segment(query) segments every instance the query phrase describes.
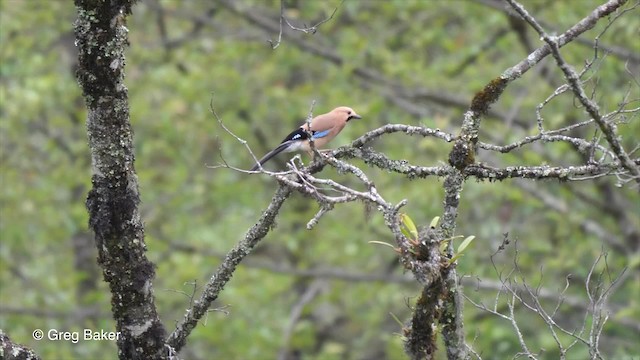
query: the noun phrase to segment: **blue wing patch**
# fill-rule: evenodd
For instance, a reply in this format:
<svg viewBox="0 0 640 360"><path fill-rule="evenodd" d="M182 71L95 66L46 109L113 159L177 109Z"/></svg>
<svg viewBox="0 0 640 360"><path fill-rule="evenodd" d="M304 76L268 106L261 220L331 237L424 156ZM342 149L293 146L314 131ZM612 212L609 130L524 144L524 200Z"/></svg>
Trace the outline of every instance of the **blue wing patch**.
<svg viewBox="0 0 640 360"><path fill-rule="evenodd" d="M328 129L328 130L318 132L314 132L312 136L313 141L314 140L327 136L331 130L332 129Z"/></svg>

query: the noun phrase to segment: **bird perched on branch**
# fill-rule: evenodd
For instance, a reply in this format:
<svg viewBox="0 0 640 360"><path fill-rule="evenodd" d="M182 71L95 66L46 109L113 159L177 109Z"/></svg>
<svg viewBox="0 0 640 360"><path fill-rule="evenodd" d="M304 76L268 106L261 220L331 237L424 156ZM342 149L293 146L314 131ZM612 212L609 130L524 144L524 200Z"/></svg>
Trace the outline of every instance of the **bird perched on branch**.
<svg viewBox="0 0 640 360"><path fill-rule="evenodd" d="M334 109L328 113L319 115L312 119L309 127L309 123L304 124L292 132L282 141L280 145L265 155L259 160L259 164L254 165L250 171L254 171L258 169L269 160L281 152L290 152L301 151L312 152L309 139L310 135L315 148L319 149L323 147L336 136L340 133L349 121L353 119L362 119L352 108L342 106Z"/></svg>

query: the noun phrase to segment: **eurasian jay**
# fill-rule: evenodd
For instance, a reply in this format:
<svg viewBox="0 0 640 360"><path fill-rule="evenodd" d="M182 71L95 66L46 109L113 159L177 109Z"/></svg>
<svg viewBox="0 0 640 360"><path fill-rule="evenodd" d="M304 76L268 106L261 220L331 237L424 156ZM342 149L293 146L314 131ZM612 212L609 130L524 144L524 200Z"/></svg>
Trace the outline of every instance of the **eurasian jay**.
<svg viewBox="0 0 640 360"><path fill-rule="evenodd" d="M292 132L282 141L280 145L265 155L259 160L259 164L254 165L251 169L252 172L258 169L265 163L273 157L282 152L288 152L301 151L312 152L309 139L310 134L315 148L319 149L323 147L341 132L348 122L353 119L362 119L352 108L342 106L334 109L328 113L319 115L312 119L310 123L310 128L307 122Z"/></svg>

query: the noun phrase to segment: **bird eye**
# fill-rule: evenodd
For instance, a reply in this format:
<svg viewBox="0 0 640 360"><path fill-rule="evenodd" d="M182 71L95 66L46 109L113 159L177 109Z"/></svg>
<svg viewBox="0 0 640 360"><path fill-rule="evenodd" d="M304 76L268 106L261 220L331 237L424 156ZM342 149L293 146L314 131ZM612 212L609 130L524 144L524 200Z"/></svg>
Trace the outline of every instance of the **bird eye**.
<svg viewBox="0 0 640 360"><path fill-rule="evenodd" d="M350 115L351 115L352 112L351 111L347 111L347 114Z"/></svg>

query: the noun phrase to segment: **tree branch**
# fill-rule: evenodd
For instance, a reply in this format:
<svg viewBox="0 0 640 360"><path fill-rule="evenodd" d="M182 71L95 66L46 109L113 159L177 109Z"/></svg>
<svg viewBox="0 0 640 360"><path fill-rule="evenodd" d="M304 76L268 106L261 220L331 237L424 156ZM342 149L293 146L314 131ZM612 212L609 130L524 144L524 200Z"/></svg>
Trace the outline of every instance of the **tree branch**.
<svg viewBox="0 0 640 360"><path fill-rule="evenodd" d="M15 343L0 329L0 353L3 359L11 360L15 359L16 360L39 360L40 358L33 350L23 345Z"/></svg>
<svg viewBox="0 0 640 360"><path fill-rule="evenodd" d="M550 37L531 15L518 3L514 0L507 0L517 13L535 29L546 43L556 61L558 67L562 70L569 85L580 102L592 118L599 126L611 148L623 167L628 170L632 177L640 185L640 169L632 160L622 146L621 142L619 141L616 127L605 119L600 113L598 105L595 102L588 98L576 72L563 58L559 50L562 38ZM605 13L609 13L626 3L628 0L612 0L597 9Z"/></svg>
<svg viewBox="0 0 640 360"><path fill-rule="evenodd" d="M186 311L182 321L178 324L176 329L169 337L166 343L177 353L186 343L186 338L196 326L198 322L207 312L212 302L217 299L220 292L231 278L237 266L251 251L257 244L261 240L267 235L268 231L274 227L276 217L281 207L292 192L291 187L281 184L276 191L269 205L255 225L248 231L243 240L238 243L226 256L222 263L211 277L199 299L194 302L193 306Z"/></svg>

